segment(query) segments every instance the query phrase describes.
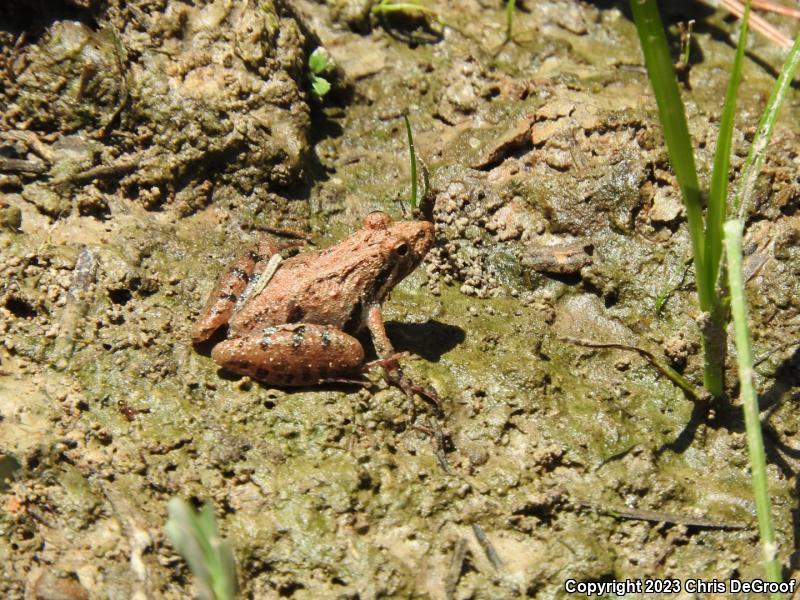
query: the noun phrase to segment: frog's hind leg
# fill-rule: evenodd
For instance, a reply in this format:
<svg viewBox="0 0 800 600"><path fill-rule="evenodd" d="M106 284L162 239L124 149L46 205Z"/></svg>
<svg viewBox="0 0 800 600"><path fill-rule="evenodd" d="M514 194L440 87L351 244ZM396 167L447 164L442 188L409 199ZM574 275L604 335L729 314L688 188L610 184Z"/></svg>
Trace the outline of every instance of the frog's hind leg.
<svg viewBox="0 0 800 600"><path fill-rule="evenodd" d="M245 375L268 384L280 386L299 386L338 381L353 382L361 374L364 355L363 348L357 339L332 326L300 323L295 323L257 329L241 336L221 342L214 347L211 354L212 358L226 370Z"/></svg>
<svg viewBox="0 0 800 600"><path fill-rule="evenodd" d="M218 279L200 315L191 332L191 339L194 344L199 344L208 340L217 330L228 322L240 296L245 290L254 272L262 270L270 258L281 249L276 243L269 239L265 238L254 244L232 262L223 272Z"/></svg>

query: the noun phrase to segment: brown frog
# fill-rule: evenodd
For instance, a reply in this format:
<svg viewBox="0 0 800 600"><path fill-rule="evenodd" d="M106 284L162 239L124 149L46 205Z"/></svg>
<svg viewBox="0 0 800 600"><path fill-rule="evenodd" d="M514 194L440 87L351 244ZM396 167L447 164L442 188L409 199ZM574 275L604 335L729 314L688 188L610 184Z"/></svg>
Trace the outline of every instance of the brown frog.
<svg viewBox="0 0 800 600"><path fill-rule="evenodd" d="M353 336L365 327L369 330L377 353L390 378L402 383L403 378L395 359L396 355L384 327L381 305L393 288L419 265L433 243L434 229L431 223L423 221L406 221L395 223L383 212L372 212L365 219L363 228L332 247L281 260L278 246L270 240L262 240L232 262L219 278L191 334L194 344L208 341L221 326L228 325L227 339L214 346L210 355L223 368L271 384L283 386L307 385L357 376L364 369L364 351L360 342Z"/></svg>

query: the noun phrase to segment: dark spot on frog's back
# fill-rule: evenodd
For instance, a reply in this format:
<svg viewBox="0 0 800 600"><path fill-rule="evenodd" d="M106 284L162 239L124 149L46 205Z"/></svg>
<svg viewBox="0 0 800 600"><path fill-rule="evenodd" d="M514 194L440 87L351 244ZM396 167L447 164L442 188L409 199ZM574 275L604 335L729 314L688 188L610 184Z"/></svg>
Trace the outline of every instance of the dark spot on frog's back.
<svg viewBox="0 0 800 600"><path fill-rule="evenodd" d="M277 330L275 327L268 327L263 329L263 336L260 341L260 345L263 350L266 350L269 346L271 342L271 338Z"/></svg>
<svg viewBox="0 0 800 600"><path fill-rule="evenodd" d="M231 275L246 282L249 278L248 274L243 270L239 268L235 268L231 270Z"/></svg>
<svg viewBox="0 0 800 600"><path fill-rule="evenodd" d="M220 294L220 299L223 299L235 303L238 299L236 295L231 293L224 293Z"/></svg>
<svg viewBox="0 0 800 600"><path fill-rule="evenodd" d="M325 328L320 334L320 338L321 344L323 348L328 348L331 343L331 337L329 329Z"/></svg>
<svg viewBox="0 0 800 600"><path fill-rule="evenodd" d="M255 263L257 263L261 261L263 257L256 252L251 250L248 254L249 259Z"/></svg>
<svg viewBox="0 0 800 600"><path fill-rule="evenodd" d="M304 340L306 328L303 326L299 326L294 329L292 337L292 344L293 348L299 348L302 344Z"/></svg>

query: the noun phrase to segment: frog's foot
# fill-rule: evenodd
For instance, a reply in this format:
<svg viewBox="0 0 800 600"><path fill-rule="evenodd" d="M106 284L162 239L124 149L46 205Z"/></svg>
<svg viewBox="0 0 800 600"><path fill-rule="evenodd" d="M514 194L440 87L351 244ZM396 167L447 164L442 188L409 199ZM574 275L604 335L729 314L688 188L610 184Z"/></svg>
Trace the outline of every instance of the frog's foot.
<svg viewBox="0 0 800 600"><path fill-rule="evenodd" d="M386 358L381 359L381 358L371 361L365 364L365 370L369 370L375 367L380 367L384 369L394 368L398 366L399 359L410 357L411 353L403 351L405 352L397 352Z"/></svg>
<svg viewBox="0 0 800 600"><path fill-rule="evenodd" d="M440 466L446 473L454 473L447 459L447 451L448 447L452 448L452 442L449 436L443 432L440 425L437 422L433 427L417 424L412 425L412 428L425 434L430 436L435 442L435 455Z"/></svg>
<svg viewBox="0 0 800 600"><path fill-rule="evenodd" d="M442 402L437 393L429 386L423 387L415 383L408 377L404 373L396 360L392 361L393 356L383 361L388 361L388 365L382 365L384 369L384 375L386 382L397 387L404 392L409 399L412 409L415 394L419 396L424 400L434 406L438 414L442 416Z"/></svg>

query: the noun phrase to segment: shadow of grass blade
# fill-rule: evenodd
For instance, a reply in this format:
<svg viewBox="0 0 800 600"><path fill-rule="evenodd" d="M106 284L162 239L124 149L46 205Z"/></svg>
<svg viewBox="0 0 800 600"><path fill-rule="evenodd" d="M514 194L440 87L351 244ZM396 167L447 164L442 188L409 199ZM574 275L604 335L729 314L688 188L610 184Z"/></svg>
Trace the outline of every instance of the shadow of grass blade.
<svg viewBox="0 0 800 600"><path fill-rule="evenodd" d="M759 124L740 178L736 196L732 207L731 214L736 214L739 218L744 220L749 212L757 178L761 170L771 136L780 110L800 63L800 34L796 39L785 60Z"/></svg>
<svg viewBox="0 0 800 600"><path fill-rule="evenodd" d="M741 21L741 25L734 62L732 67L721 117L710 184L706 222L705 243L705 261L708 279L715 285L719 273L722 251L722 228L726 215L730 160L738 88L740 83L743 60L747 37L751 0L747 0Z"/></svg>
<svg viewBox="0 0 800 600"><path fill-rule="evenodd" d="M663 26L655 0L631 0L630 4L645 59L646 66L656 99L669 157L686 206L688 224L692 243L700 306L702 310L708 311L712 308L713 282L709 286L704 265L704 232L700 191L692 146L685 114Z"/></svg>

